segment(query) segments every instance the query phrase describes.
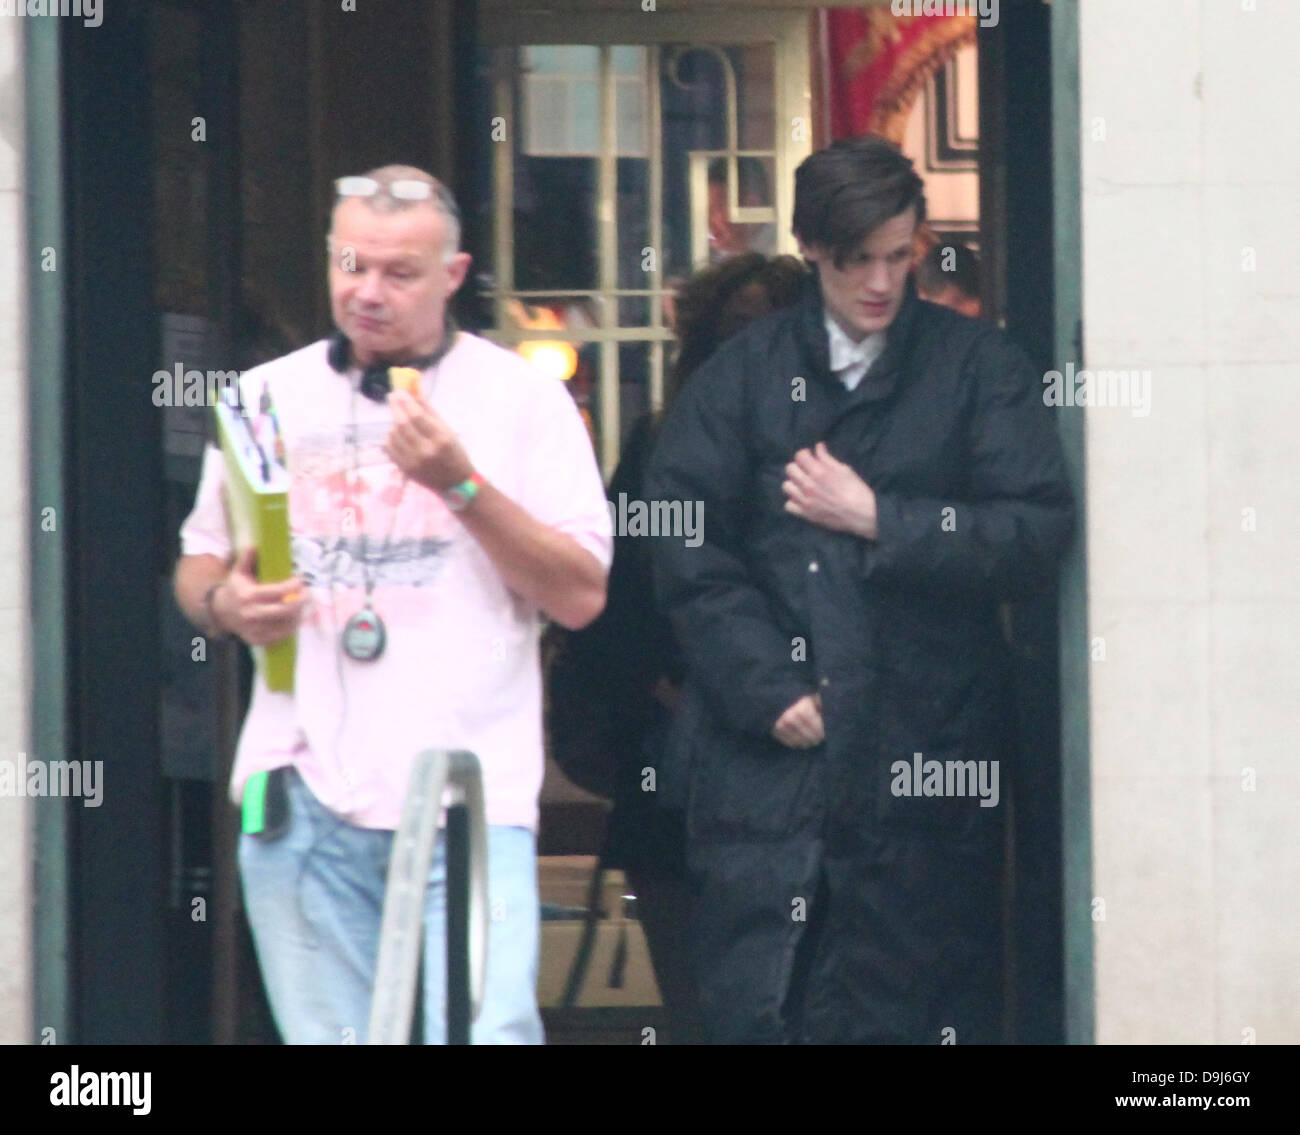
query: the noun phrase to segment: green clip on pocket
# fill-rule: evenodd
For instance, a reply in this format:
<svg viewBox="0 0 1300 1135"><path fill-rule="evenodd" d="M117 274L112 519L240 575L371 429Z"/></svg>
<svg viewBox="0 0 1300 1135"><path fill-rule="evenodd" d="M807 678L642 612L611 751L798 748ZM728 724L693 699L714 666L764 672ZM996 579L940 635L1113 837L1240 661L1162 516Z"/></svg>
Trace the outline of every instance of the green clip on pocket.
<svg viewBox="0 0 1300 1135"><path fill-rule="evenodd" d="M287 777L291 766L284 766L265 772L260 772L249 777L245 784L242 802L242 831L265 841L277 839L287 831L290 817Z"/></svg>
<svg viewBox="0 0 1300 1135"><path fill-rule="evenodd" d="M269 779L269 772L259 772L249 777L245 783L242 800L242 833L258 836L265 828L265 810L267 783Z"/></svg>

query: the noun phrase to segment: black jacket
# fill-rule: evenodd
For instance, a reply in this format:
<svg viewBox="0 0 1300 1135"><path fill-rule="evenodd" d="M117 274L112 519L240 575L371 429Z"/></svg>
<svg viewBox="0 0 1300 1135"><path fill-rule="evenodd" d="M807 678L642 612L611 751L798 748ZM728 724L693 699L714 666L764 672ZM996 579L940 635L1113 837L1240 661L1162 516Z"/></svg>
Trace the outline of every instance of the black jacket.
<svg viewBox="0 0 1300 1135"><path fill-rule="evenodd" d="M852 393L830 372L822 303L814 280L800 304L757 323L721 348L680 393L653 453L646 489L648 498L703 501L703 544L693 548L673 538L653 540L657 588L688 663L687 687L675 740L678 788L689 788L687 826L700 906L701 982L718 1039L781 1039L795 1020L807 1039L909 1039L938 1042L943 1027L985 1028L997 973L997 888L1003 802L985 809L971 796L902 797L892 792L894 762L999 760L1007 724L1005 651L997 604L1050 585L1071 531L1072 505L1053 416L1043 402L1041 377L1003 332L908 294L888 332L886 349ZM785 468L797 451L822 441L877 493L878 536L870 541L810 524L785 511ZM789 750L770 737L778 716L804 694L821 693L827 741L810 751ZM804 1017L789 1003L795 949L809 926L817 927ZM791 919L800 898L817 916Z"/></svg>

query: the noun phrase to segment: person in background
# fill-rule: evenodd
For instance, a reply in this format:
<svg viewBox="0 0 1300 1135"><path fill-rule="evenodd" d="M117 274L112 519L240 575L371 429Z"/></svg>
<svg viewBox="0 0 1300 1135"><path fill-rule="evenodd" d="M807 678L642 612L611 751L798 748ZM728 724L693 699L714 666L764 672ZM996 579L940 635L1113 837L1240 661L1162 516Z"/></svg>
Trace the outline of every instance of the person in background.
<svg viewBox="0 0 1300 1135"><path fill-rule="evenodd" d="M666 619L654 609L650 539L617 534L605 611L591 626L570 636L566 648L574 652L550 689L552 713L574 715L575 727L591 726L593 706L604 706L601 756L611 763L613 806L602 865L625 870L646 937L667 1016L670 1043L700 1043L703 1033L687 949L687 903L684 875L684 781L663 748L684 672L680 652ZM723 342L754 321L795 302L808 272L794 257L744 253L699 271L682 285L676 300L677 357L665 384L663 410L644 414L631 428L607 494L611 501L643 499L642 475L663 418L683 385Z"/></svg>
<svg viewBox="0 0 1300 1135"><path fill-rule="evenodd" d="M921 298L946 307L973 318L979 318L982 313L979 260L975 253L961 242L949 239L939 241L932 245L916 269L916 288Z"/></svg>
<svg viewBox="0 0 1300 1135"><path fill-rule="evenodd" d="M728 170L726 158L716 158L708 165L708 224L710 263L716 263L728 258L750 252L769 252L775 239L774 226L762 223L736 222L731 219L728 201ZM761 161L752 157L741 157L736 160L738 205L743 209L771 205L767 174Z"/></svg>

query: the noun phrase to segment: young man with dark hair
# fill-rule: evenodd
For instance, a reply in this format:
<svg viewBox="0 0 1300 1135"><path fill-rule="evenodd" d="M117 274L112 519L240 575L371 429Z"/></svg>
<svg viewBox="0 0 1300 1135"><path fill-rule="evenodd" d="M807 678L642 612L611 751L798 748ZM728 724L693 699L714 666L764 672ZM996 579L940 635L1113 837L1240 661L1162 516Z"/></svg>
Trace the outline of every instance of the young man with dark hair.
<svg viewBox="0 0 1300 1135"><path fill-rule="evenodd" d="M1001 331L918 299L910 275L915 228L925 215L924 189L909 160L883 139L840 141L806 160L796 173L795 235L814 275L799 304L751 326L716 352L678 397L651 459L647 497L704 502L703 543L655 542L657 584L685 655L687 675L673 740L689 766L688 851L697 970L705 1019L715 1042L990 1042L1000 1038L1002 819L998 739L1007 728L1006 655L998 619L999 600L1051 585L1072 525L1072 504L1056 434L1033 367Z"/></svg>

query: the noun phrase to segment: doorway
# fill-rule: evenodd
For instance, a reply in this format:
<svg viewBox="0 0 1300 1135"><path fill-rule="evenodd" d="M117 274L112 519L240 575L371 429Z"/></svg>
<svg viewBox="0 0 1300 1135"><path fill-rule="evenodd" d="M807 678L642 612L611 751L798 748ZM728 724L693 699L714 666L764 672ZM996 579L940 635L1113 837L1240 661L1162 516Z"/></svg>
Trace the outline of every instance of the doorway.
<svg viewBox="0 0 1300 1135"><path fill-rule="evenodd" d="M1043 4L1008 1L994 26L938 29L894 18L887 3L836 9L789 5L789 10L697 11L677 6L661 20L586 10L595 4L558 4L544 17L513 14L493 3L480 22L482 99L493 107L484 240L476 251L488 338L547 356L586 416L605 477L614 471L628 430L641 414L661 406L665 362L670 358L672 288L689 272L737 251L796 252L790 226L794 169L826 136L837 114L830 66L869 71L871 59L898 57L899 70L874 77L886 109L847 133L878 131L898 142L926 179L931 234L940 245L959 243L982 260L982 305L1045 370L1059 349L1061 320L1054 290L1060 259L1053 193L1061 168L1052 164L1054 96L1073 97L1053 84L1051 12ZM1012 761L1017 772L1008 855L1006 1039L1044 1043L1065 1040L1063 841L1060 652L1057 596L1005 608L1004 621L1015 658L1017 688ZM829 35L837 16L862 23L862 41L839 46ZM570 859L550 866L570 876L579 867Z"/></svg>
<svg viewBox="0 0 1300 1135"><path fill-rule="evenodd" d="M290 227L254 176L242 204L229 183L202 220L207 253L178 261L154 210L160 75L195 75L152 57L149 21L133 14L87 37L65 28L62 83L31 102L67 106L61 142L68 167L63 230L42 218L40 244L67 242L67 320L42 324L41 338L62 337L67 400L32 390L32 436L59 440L33 451L34 483L59 485L67 502L61 548L71 586L63 610L37 605L32 622L43 660L33 694L34 748L52 758L104 759L119 790L97 814L44 801L37 817L37 1020L80 1042L201 1039L212 1034L192 978L167 960L212 947L211 924L194 921L192 900L222 881L201 871L213 853L205 840L177 841L175 821L225 809L224 785L180 795L165 778L159 731L165 617L156 598L176 533L159 485L167 458L162 423L138 391L157 367L162 306L147 284L165 262L198 297L186 314L210 318L226 343L239 337L228 304L213 298L253 264L259 242L274 251L285 294L316 294L322 283L318 233L298 203L341 160L351 169L373 164L375 106L396 137L416 136L408 109L392 91L300 132L305 153L290 155L302 193L288 196L298 224L291 242L272 239ZM572 346L601 465L609 474L629 423L660 398L670 336L665 308L675 275L729 247L788 252L791 172L819 144L814 5L766 8L748 2L705 10L621 15L574 3L540 15L517 14L517 6L483 2L477 35L457 33L454 68L447 49L437 88L505 120L506 135L409 149L426 161L479 148L486 177L456 187L469 212L488 216L475 252L488 336L514 346L532 342ZM1050 5L1003 0L1001 25L980 35L980 252L1003 293L994 309L1036 360L1071 353L1077 333L1077 143L1077 93L1068 83L1075 43L1063 0ZM1087 892L1086 676L1073 675L1058 699L1055 608L1038 612L1038 642L1025 670L1045 683L1026 704L1055 730L1064 721L1069 760L1038 786L1043 840L1064 824L1066 841L1048 854L1045 887L1011 916L1044 932L1021 953L1039 962L1041 983L1021 1000L1014 1038L1061 1039L1062 924L1070 936L1072 1039L1088 1039L1089 980ZM309 82L290 84L268 118L305 122L329 75L313 39L291 55ZM195 45L219 64L234 53L235 20L222 9L179 3L169 8L210 19L223 36L195 35ZM341 39L358 58L393 46L394 24L376 17L373 34L359 16ZM274 137L258 149L225 132L220 171L265 169ZM1063 624L1076 636L1085 624L1081 550L1063 580ZM239 19L281 18L286 35L322 17L240 3ZM550 247L538 219L557 202L572 219L564 246ZM389 74L356 66L374 84L415 90L417 66L406 62ZM248 39L239 58L278 78L279 56ZM583 135L571 108L594 103L596 131ZM1065 910L1050 877L1065 870L1071 901ZM54 202L58 185L40 184L30 196ZM1077 436L1067 446L1077 473L1081 449Z"/></svg>

